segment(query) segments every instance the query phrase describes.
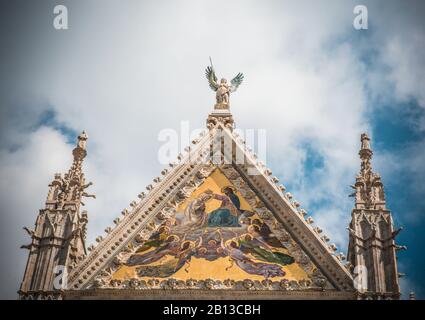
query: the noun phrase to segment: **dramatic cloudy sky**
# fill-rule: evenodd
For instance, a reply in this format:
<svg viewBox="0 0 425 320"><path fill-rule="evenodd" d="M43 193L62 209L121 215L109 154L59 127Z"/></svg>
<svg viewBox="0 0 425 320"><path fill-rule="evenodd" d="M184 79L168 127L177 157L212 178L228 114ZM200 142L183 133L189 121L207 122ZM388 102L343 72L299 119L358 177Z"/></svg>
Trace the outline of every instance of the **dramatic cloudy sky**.
<svg viewBox="0 0 425 320"><path fill-rule="evenodd" d="M398 240L410 250L399 253L400 272L407 274L402 280L403 294L414 290L419 298L425 298L425 257L423 248L425 225L425 83L425 4L420 1L187 1L16 1L0 1L0 135L1 271L0 298L15 298L24 270L27 252L18 248L30 241L21 226L33 226L38 210L43 207L48 185L55 172L65 172L71 164L71 153L77 133L86 128L89 134L88 155L85 165L86 176L93 181L97 200L86 200L89 213L89 243L93 241L157 174L163 166L158 160L159 132L166 128L180 129L181 121L189 121L191 129L202 128L214 102L214 94L209 89L203 73L211 55L219 75L230 77L240 71L244 72L246 81L232 98L232 111L239 128L267 129L267 164L310 213L342 251L346 251L348 236L346 230L353 204L349 187L359 169L358 149L360 132L366 131L371 135L374 152L374 169L382 174L389 206L393 210L395 225L405 227ZM364 3L369 9L369 29L360 31L353 29L353 7ZM69 29L60 31L53 29L53 7L65 3L69 12Z"/></svg>

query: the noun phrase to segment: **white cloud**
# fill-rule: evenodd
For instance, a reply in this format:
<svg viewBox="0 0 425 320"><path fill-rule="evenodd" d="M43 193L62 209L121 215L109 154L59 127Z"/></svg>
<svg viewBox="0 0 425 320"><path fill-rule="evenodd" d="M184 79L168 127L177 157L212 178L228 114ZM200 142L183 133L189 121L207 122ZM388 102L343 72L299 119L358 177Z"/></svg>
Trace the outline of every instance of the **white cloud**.
<svg viewBox="0 0 425 320"><path fill-rule="evenodd" d="M47 194L47 186L52 179L55 172L65 172L73 161L70 159L71 149L61 134L49 128L43 127L32 133L23 143L21 148L12 152L0 151L1 164L0 169L0 203L2 203L1 224L3 226L1 234L1 250L7 253L0 259L1 263L2 276L1 295L13 298L22 279L24 269L28 252L19 249L20 245L31 243L28 235L22 230L23 226L33 227L39 209L43 207Z"/></svg>
<svg viewBox="0 0 425 320"><path fill-rule="evenodd" d="M390 78L395 85L395 92L398 99L402 101L408 101L413 99L417 99L419 104L425 108L425 85L423 79L425 72L425 57L417 53L425 51L425 35L416 31L404 38L395 37L390 41L388 42L383 54L386 63L392 67L390 74Z"/></svg>

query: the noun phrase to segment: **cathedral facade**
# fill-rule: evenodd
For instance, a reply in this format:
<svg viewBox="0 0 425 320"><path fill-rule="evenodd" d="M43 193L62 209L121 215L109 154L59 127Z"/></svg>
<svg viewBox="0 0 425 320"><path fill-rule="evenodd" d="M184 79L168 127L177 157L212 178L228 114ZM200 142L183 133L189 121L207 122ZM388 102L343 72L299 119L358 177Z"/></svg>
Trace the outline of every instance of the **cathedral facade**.
<svg viewBox="0 0 425 320"><path fill-rule="evenodd" d="M349 240L347 257L336 248L308 214L272 173L246 145L244 140L234 132L234 123L229 107L229 93L235 91L244 78L242 74L229 85L223 80L218 84L212 69L207 70L207 77L213 90L217 92L217 104L207 119L207 129L166 169L122 213L105 231L105 235L96 238L96 245L86 246L88 215L82 208L84 198L94 197L85 191L92 184L86 182L83 170L83 161L87 154L87 134L82 132L73 153L73 164L65 175L56 174L49 187L45 206L37 215L34 229L26 228L32 243L23 247L29 251L27 264L19 292L20 299L400 299L396 252L404 247L395 244L395 238L401 229L394 229L391 213L386 205L383 183L379 174L373 172L371 162L373 152L367 135L362 133L360 152L361 165L353 186L354 207L347 233Z"/></svg>

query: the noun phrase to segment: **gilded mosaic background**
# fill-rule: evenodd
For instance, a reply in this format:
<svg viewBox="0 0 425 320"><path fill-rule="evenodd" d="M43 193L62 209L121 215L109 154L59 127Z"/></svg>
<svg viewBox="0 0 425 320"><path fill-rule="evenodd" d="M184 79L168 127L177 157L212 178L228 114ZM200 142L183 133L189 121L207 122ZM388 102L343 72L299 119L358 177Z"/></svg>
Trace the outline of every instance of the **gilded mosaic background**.
<svg viewBox="0 0 425 320"><path fill-rule="evenodd" d="M136 279L143 280L154 278L162 279L171 278L182 280L192 279L199 280L210 278L221 280L229 279L236 280L242 280L246 279L259 280L269 279L276 280L299 280L308 279L307 275L285 248L271 232L240 193L218 168L192 194L188 199L179 206L177 214L173 218L169 219L146 241L137 249L113 275L113 279L120 280Z"/></svg>

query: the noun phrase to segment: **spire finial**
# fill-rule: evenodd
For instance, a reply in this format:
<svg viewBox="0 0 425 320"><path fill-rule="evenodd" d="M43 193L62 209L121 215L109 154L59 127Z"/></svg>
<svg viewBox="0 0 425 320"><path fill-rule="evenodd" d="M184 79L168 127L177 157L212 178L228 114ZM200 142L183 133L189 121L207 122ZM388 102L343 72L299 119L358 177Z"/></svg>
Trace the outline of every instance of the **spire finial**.
<svg viewBox="0 0 425 320"><path fill-rule="evenodd" d="M356 191L352 196L356 196L356 206L370 208L378 205L384 208L385 206L385 199L383 189L383 185L379 174L373 172L371 160L373 153L370 143L370 137L365 133L361 133L361 147L359 153L361 164L360 172L356 179L356 184L353 186Z"/></svg>
<svg viewBox="0 0 425 320"><path fill-rule="evenodd" d="M359 153L360 157L362 160L371 159L373 154L370 143L370 139L367 133L362 133L361 136L361 149Z"/></svg>
<svg viewBox="0 0 425 320"><path fill-rule="evenodd" d="M77 136L77 144L73 151L74 160L77 161L81 161L86 157L87 153L86 148L88 137L88 136L85 130L83 130L81 134Z"/></svg>
<svg viewBox="0 0 425 320"><path fill-rule="evenodd" d="M372 169L371 160L373 153L373 152L370 145L370 140L369 136L365 133L361 133L361 148L359 152L359 155L362 162L361 165L361 173L364 177L365 176L372 173Z"/></svg>
<svg viewBox="0 0 425 320"><path fill-rule="evenodd" d="M86 149L86 145L88 137L88 136L85 130L83 130L81 134L77 137L77 146L85 150Z"/></svg>

